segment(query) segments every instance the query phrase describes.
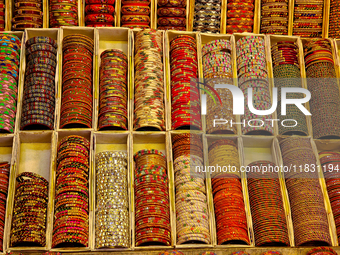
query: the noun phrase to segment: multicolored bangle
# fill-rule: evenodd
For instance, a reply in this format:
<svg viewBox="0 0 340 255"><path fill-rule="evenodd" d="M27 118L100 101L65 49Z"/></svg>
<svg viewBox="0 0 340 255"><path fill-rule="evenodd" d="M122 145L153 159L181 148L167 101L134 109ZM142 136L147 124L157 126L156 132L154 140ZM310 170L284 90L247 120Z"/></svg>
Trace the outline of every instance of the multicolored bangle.
<svg viewBox="0 0 340 255"><path fill-rule="evenodd" d="M322 33L323 14L323 10L324 2L319 0L312 1L314 3L307 2L303 0L298 0L294 2L294 14L293 31L293 35L304 37L321 37Z"/></svg>
<svg viewBox="0 0 340 255"><path fill-rule="evenodd" d="M15 125L15 118L17 107L17 101L18 85L20 58L21 41L16 35L6 34L0 34L0 114L0 133L14 133ZM11 63L8 66L7 63Z"/></svg>
<svg viewBox="0 0 340 255"><path fill-rule="evenodd" d="M340 129L338 128L340 123L340 117L338 113L340 110L340 106L338 103L339 92L337 82L331 44L328 39L308 39L304 45L304 54L306 65L306 69L307 85L313 99L310 103L310 109L312 116L313 137L316 139L321 138L336 138L340 137ZM327 118L326 122L322 121Z"/></svg>
<svg viewBox="0 0 340 255"><path fill-rule="evenodd" d="M33 243L38 246L44 247L46 242L46 224L48 200L48 181L40 175L29 172L23 172L17 176L16 180L17 184L13 212L13 217L12 221L10 245L12 247L21 246L27 243ZM35 189L31 189L32 185Z"/></svg>
<svg viewBox="0 0 340 255"><path fill-rule="evenodd" d="M300 68L298 58L299 51L297 46L295 42L287 41L280 41L272 45L271 51L273 63L274 85L278 88L280 92L282 87L302 87L301 78ZM282 135L308 135L307 121L305 116L296 106L290 105L292 106L287 106L287 115L281 115L281 108L277 109L278 119L282 120L286 119L287 127L279 125L279 134ZM292 119L298 122L295 127L294 123L289 123ZM292 92L291 96L298 98L300 96L297 94L293 94ZM279 106L281 103L281 99L278 102Z"/></svg>
<svg viewBox="0 0 340 255"><path fill-rule="evenodd" d="M186 10L185 5L182 7L173 7L169 6L165 7L161 7L161 1L159 1L158 4L158 11L157 9L158 20L157 22L159 31L160 30L182 30L186 28Z"/></svg>
<svg viewBox="0 0 340 255"><path fill-rule="evenodd" d="M284 176L289 198L294 231L294 235L295 245L298 246L308 245L317 242L323 243L331 245L331 240L328 223L327 214L324 203L323 192L322 192L317 171L303 171L305 170L299 171L285 172ZM289 137L280 141L280 145L284 167L295 166L316 166L316 158L309 138L293 137Z"/></svg>
<svg viewBox="0 0 340 255"><path fill-rule="evenodd" d="M134 130L165 130L164 84L163 78L164 74L163 65L162 34L160 31L149 29L136 33L135 42L135 54L134 58L135 70L135 81L134 114Z"/></svg>
<svg viewBox="0 0 340 255"><path fill-rule="evenodd" d="M322 254L327 255L336 255L337 253L336 251L329 247L318 247L314 248L309 251L308 251L307 255L321 255L319 254L324 255Z"/></svg>
<svg viewBox="0 0 340 255"><path fill-rule="evenodd" d="M163 153L157 150L146 150L146 149L137 152L134 156L135 166L135 204L135 220L136 224L135 233L135 246L144 246L156 244L171 246L171 235L170 214L168 188L168 184L167 169L160 165L166 166L166 159ZM146 161L145 165L143 158L149 155L157 155L158 161Z"/></svg>
<svg viewBox="0 0 340 255"><path fill-rule="evenodd" d="M207 203L205 180L204 182L205 177L204 173L199 173L191 172L199 166L200 170L203 166L203 149L202 140L199 135L186 133L187 134L180 134L173 137L174 168L175 176L174 180L176 200L176 224L177 244L182 244L196 242L209 244L211 241L209 226L209 213ZM188 150L188 145L191 148Z"/></svg>
<svg viewBox="0 0 340 255"><path fill-rule="evenodd" d="M221 4L222 4L221 0L217 0L213 2L210 1L212 0L196 0L195 3L194 18L193 27L194 31L198 31L208 33L219 33L221 24L220 25L221 17Z"/></svg>
<svg viewBox="0 0 340 255"><path fill-rule="evenodd" d="M249 244L247 221L244 202L243 198L242 187L240 176L240 165L238 151L236 144L232 140L224 139L220 139L211 143L208 151L209 165L214 166L220 165L227 166L231 166L229 171L217 171L212 174L212 190L214 198L215 216L216 221L217 241L219 245L232 243Z"/></svg>
<svg viewBox="0 0 340 255"><path fill-rule="evenodd" d="M340 36L340 25L338 21L339 21L338 19L340 11L340 6L338 1L336 0L331 0L330 3L329 25L329 29L328 36L331 38L339 38Z"/></svg>
<svg viewBox="0 0 340 255"><path fill-rule="evenodd" d="M247 173L247 180L251 212L254 226L255 246L268 246L280 244L284 246L289 246L289 239L285 211L284 209L281 191L278 173L269 171L264 173L260 172L251 171ZM276 165L269 161L258 161L250 163L247 167L250 169L260 169L264 167L275 169ZM266 228L266 232L262 230Z"/></svg>
<svg viewBox="0 0 340 255"><path fill-rule="evenodd" d="M223 81L226 84L233 84L232 54L232 50L230 41L222 39L218 39L209 42L204 45L202 49L203 61L203 71L206 87L204 88L208 90L214 89L215 83ZM207 102L207 113L206 117L207 133L220 133L235 134L237 133L236 126L231 124L230 120L227 124L219 125L214 124L214 119L218 118L222 119L231 120L235 123L236 119L232 112L225 109L226 104L232 106L232 97L229 91L224 89L215 89L221 101L216 103L215 98L208 97Z"/></svg>
<svg viewBox="0 0 340 255"><path fill-rule="evenodd" d="M271 34L288 35L288 0L279 1L275 0L262 0L261 5L261 33L267 34Z"/></svg>
<svg viewBox="0 0 340 255"><path fill-rule="evenodd" d="M171 83L171 101L172 107L171 111L172 129L185 129L192 128L200 130L202 129L201 116L200 102L199 89L196 84L198 66L197 57L196 38L186 35L179 35L172 39L170 43L170 53Z"/></svg>
<svg viewBox="0 0 340 255"><path fill-rule="evenodd" d="M67 35L63 41L63 66L62 81L63 87L61 105L60 128L72 128L76 127L85 128L83 127L90 128L92 125L93 98L92 93L92 77L93 53L94 41L89 37L81 34Z"/></svg>
<svg viewBox="0 0 340 255"><path fill-rule="evenodd" d="M229 34L236 33L249 32L253 32L253 28L254 6L254 0L235 0L231 1L228 1L227 10L227 31L225 31Z"/></svg>
<svg viewBox="0 0 340 255"><path fill-rule="evenodd" d="M108 49L101 53L100 78L100 83L99 87L100 93L99 105L98 126L98 130L115 130L119 129L126 130L128 129L127 121L128 117L127 108L127 84L128 62L127 57L124 52L118 49Z"/></svg>
<svg viewBox="0 0 340 255"><path fill-rule="evenodd" d="M144 29L150 27L150 0L145 0L147 1L124 1L123 0L121 9L122 17L121 16L122 23L122 27L136 28L140 28ZM136 16L133 19L132 16Z"/></svg>
<svg viewBox="0 0 340 255"><path fill-rule="evenodd" d="M265 39L259 36L246 36L239 39L236 43L237 66L238 72L238 85L245 95L245 100L248 101L247 89L252 86L253 92L252 97L259 100L253 100L253 107L258 110L262 110L269 109L271 105L271 101L266 63L265 46ZM262 134L273 134L274 132L273 127L270 122L266 122L265 119L268 119L268 116L260 116L251 113L247 105L245 110L245 114L241 117L241 121L247 123L247 125L242 125L242 133L251 135ZM250 120L252 124L248 124Z"/></svg>
<svg viewBox="0 0 340 255"><path fill-rule="evenodd" d="M12 23L12 29L15 31L19 30L23 30L26 28L40 28L43 26L43 22L42 1L40 0L34 0L30 1L30 5L24 4L22 4L20 0L15 0L14 3L14 9Z"/></svg>
<svg viewBox="0 0 340 255"><path fill-rule="evenodd" d="M89 188L88 184L89 172L89 157L90 151L89 141L83 137L74 135L64 137L58 144L57 161L55 197L55 210L54 214L55 218L53 225L52 248L68 246L72 245L78 247L88 246L89 216Z"/></svg>
<svg viewBox="0 0 340 255"><path fill-rule="evenodd" d="M53 130L54 126L55 87L54 80L55 77L56 65L52 65L52 61L56 58L57 52L57 42L51 38L39 36L29 39L26 43L26 47L27 59L31 59L27 64L25 77L29 77L25 81L24 87L23 104L23 109L21 119L21 130L32 130L48 129ZM52 78L50 82L42 82L38 79L47 73ZM38 57L37 52L48 52L54 57ZM45 103L46 107L42 107L42 105L36 105L35 102ZM39 87L35 86L39 83Z"/></svg>
<svg viewBox="0 0 340 255"><path fill-rule="evenodd" d="M340 190L338 184L340 180L338 172L334 169L338 169L340 165L340 153L332 151L320 151L319 154L320 161L323 173L325 178L328 194L330 201L335 222L337 235L338 239L340 238L340 234L339 205L338 199Z"/></svg>
<svg viewBox="0 0 340 255"><path fill-rule="evenodd" d="M50 0L49 4L49 8L50 10L49 15L50 27L54 28L58 28L61 26L78 26L78 0Z"/></svg>

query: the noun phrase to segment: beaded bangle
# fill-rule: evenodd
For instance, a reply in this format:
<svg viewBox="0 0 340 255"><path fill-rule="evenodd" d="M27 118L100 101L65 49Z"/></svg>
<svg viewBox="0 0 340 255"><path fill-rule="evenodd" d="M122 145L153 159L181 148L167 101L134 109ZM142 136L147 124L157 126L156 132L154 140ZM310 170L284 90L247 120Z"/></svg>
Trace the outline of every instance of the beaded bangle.
<svg viewBox="0 0 340 255"><path fill-rule="evenodd" d="M323 242L329 244L331 243L328 226L327 215L322 198L323 197L318 178L318 172L287 172L284 177L285 177L286 184L291 207L292 218L294 230L294 236L297 247L312 242ZM316 159L309 139L294 137L290 137L280 141L280 145L284 166L307 164L309 165L316 164ZM310 234L312 230L316 234L310 235ZM323 224L326 228L322 228Z"/></svg>
<svg viewBox="0 0 340 255"><path fill-rule="evenodd" d="M57 163L58 161L57 169L55 204L55 218L53 226L53 232L52 247L63 247L64 245L87 246L88 242L88 228L89 198L88 176L89 166L84 162L88 162L89 141L81 136L72 135L66 137L61 140L58 146Z"/></svg>
<svg viewBox="0 0 340 255"><path fill-rule="evenodd" d="M322 32L323 6L323 2L316 2L312 4L308 4L303 0L299 0L294 3L294 16L293 31L293 35L304 37L321 37ZM312 20L309 15L312 12L315 16Z"/></svg>
<svg viewBox="0 0 340 255"><path fill-rule="evenodd" d="M280 191L280 185L277 173L273 172L263 173L248 172L247 179L252 216L255 227L254 232L256 245L260 246L265 245L270 245L273 241L276 243L281 243L287 246L289 245L289 240L286 219L282 198L282 195ZM248 165L249 168L260 168L264 166L275 168L276 166L272 162L266 161L256 161ZM268 194L267 190L272 190ZM280 225L280 229L275 227ZM261 198L266 197L265 201ZM263 229L267 229L267 231L263 231ZM276 229L275 232L271 230Z"/></svg>
<svg viewBox="0 0 340 255"><path fill-rule="evenodd" d="M77 34L66 36L63 41L63 77L62 81L63 85L60 128L85 127L91 128L92 124L92 74L93 40L85 35ZM83 85L77 87L78 89L74 91L74 86L76 82Z"/></svg>
<svg viewBox="0 0 340 255"><path fill-rule="evenodd" d="M246 36L239 39L236 43L237 64L239 87L245 93L249 87L253 87L253 98L259 99L253 102L253 107L258 110L268 109L271 104L269 89L268 77L266 65L265 48L265 41L262 37L256 36ZM251 113L247 106L246 108L244 117L241 118L241 121L247 121L253 119L258 119L252 122L252 125L242 126L242 134L273 134L273 128L270 123L265 121L268 117L259 116ZM254 69L252 65L259 65L259 69ZM264 81L259 84L258 80ZM246 95L246 100L248 100L248 95Z"/></svg>
<svg viewBox="0 0 340 255"><path fill-rule="evenodd" d="M187 242L210 243L210 236L207 206L207 202L204 178L204 175L196 175L192 169L203 166L203 158L202 151L203 149L201 137L199 135L191 134L180 134L173 137L172 141L173 145L175 179L176 205L176 226L177 244L183 244ZM190 169L186 172L182 171L188 167L184 164L178 164L181 162L186 162L190 162ZM197 233L205 233L205 238L201 238L197 236ZM179 171L183 174L178 175ZM200 230L198 231L192 229L194 229ZM187 238L183 238L184 235Z"/></svg>
<svg viewBox="0 0 340 255"><path fill-rule="evenodd" d="M10 244L14 247L31 241L42 247L45 246L46 232L45 234L48 199L47 189L48 191L48 181L39 175L31 172L24 172L17 176L16 199L14 203ZM34 211L38 212L35 215Z"/></svg>
<svg viewBox="0 0 340 255"><path fill-rule="evenodd" d="M23 110L21 122L21 129L25 130L53 128L54 118L54 114L55 88L54 79L56 67L55 62L57 50L57 45L56 41L48 37L32 37L26 43L27 52L26 50L28 62L26 69L26 78L24 88L23 106ZM33 88L31 84L36 84L36 76L44 76L51 77L50 82L41 83L40 90L38 91ZM27 107L32 101L43 101L47 103L48 107L44 108L39 106ZM41 52L48 53L45 55L39 54Z"/></svg>
<svg viewBox="0 0 340 255"><path fill-rule="evenodd" d="M169 223L170 221L170 216L168 194L168 188L166 168L166 160L164 155L160 152L156 150L141 150L134 155L135 164L135 200L137 203L135 208L136 226L136 246L150 244L154 242L166 245L170 245L170 233L171 227ZM165 223L156 228L147 222L152 221L160 219ZM164 198L160 200L156 200L146 194L153 194ZM143 157L147 157L151 160L148 164L144 164ZM158 159L155 162L154 159Z"/></svg>
<svg viewBox="0 0 340 255"><path fill-rule="evenodd" d="M162 36L161 32L149 29L137 33L135 41L135 98L134 121L133 125L135 130L165 130L164 102L163 79L163 71ZM147 81L148 78L151 81Z"/></svg>
<svg viewBox="0 0 340 255"><path fill-rule="evenodd" d="M309 39L304 45L305 62L309 61L306 65L306 74L307 78L313 78L307 80L307 85L313 99L310 104L310 108L312 115L313 136L315 139L320 138L327 138L338 137L340 136L339 129L336 128L340 122L339 116L334 112L338 112L340 109L336 99L339 95L337 84L331 45L327 39ZM328 123L320 124L324 119L329 119ZM323 87L328 89L323 90L319 89ZM327 77L327 80L322 78Z"/></svg>

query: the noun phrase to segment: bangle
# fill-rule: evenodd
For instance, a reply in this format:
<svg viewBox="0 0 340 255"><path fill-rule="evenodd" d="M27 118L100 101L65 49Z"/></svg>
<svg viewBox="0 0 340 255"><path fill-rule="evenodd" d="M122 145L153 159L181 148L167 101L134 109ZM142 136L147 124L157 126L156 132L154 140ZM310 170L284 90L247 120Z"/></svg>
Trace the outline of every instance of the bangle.
<svg viewBox="0 0 340 255"><path fill-rule="evenodd" d="M93 40L85 35L76 34L78 35L70 35L65 37L63 43L63 69L62 82L63 86L61 115L60 128L75 127L92 127L92 92L90 95L87 91L92 91L92 74ZM73 93L69 93L70 89L65 89L71 84L76 82L75 79L83 80L81 81L82 86L78 87L77 94L87 96L77 96ZM86 112L86 114L82 114L82 112Z"/></svg>
<svg viewBox="0 0 340 255"><path fill-rule="evenodd" d="M16 188L16 199L14 203L13 213L13 218L11 232L11 237L10 244L14 247L30 240L34 240L35 243L40 246L45 246L45 240L46 216L48 201L48 196L47 192L48 188L48 181L39 175L31 172L24 172L16 177L18 184ZM29 178L28 180L24 180L24 178Z"/></svg>
<svg viewBox="0 0 340 255"><path fill-rule="evenodd" d="M96 224L101 226L100 228L96 228L96 247L99 248L111 246L118 247L129 247L129 229L128 208L127 179L127 154L119 151L107 151L105 152L101 152L96 155L96 171L97 191L96 214ZM112 194L117 194L114 196L110 195ZM119 226L119 230L115 226ZM121 185L125 183L127 185Z"/></svg>
<svg viewBox="0 0 340 255"><path fill-rule="evenodd" d="M54 111L54 97L55 99L54 90L54 80L56 68L56 64L57 45L56 41L48 37L33 37L26 42L28 64L26 68L27 79L25 81L24 91L23 108L24 109L21 124L21 130L38 128L41 129L53 129L54 115L49 114ZM49 78L48 82L41 84L41 93L34 93L32 87L31 89L32 84L36 84L37 78L45 76ZM36 106L30 108L26 107L26 105L30 105L34 101L44 101L50 106L45 108ZM44 51L44 54L40 53ZM38 114L32 114L36 112Z"/></svg>
<svg viewBox="0 0 340 255"><path fill-rule="evenodd" d="M42 26L42 2L40 1L33 1L29 3L23 3L19 1L14 1L14 2L13 25L13 27L12 25L13 30L22 30L26 28L41 28Z"/></svg>
<svg viewBox="0 0 340 255"><path fill-rule="evenodd" d="M1 186L0 209L0 222L2 226L2 228L5 223L5 216L7 197L9 180L10 164L7 162L0 162L0 180L2 184ZM3 235L1 235L0 238L0 243L4 242L3 241ZM2 244L0 247L1 252L3 249Z"/></svg>
<svg viewBox="0 0 340 255"><path fill-rule="evenodd" d="M171 114L172 118L172 129L191 127L201 129L200 115L196 111L190 112L187 105L189 101L198 98L198 87L192 87L190 83L190 78L197 78L197 57L196 42L193 37L185 35L180 35L171 40L170 45L171 71L171 82L172 110ZM192 92L193 98L188 98L186 93L189 89L189 86ZM187 69L193 71L187 71L179 69L177 67L185 65ZM188 83L180 83L184 79L188 80ZM193 108L197 107L193 104Z"/></svg>
<svg viewBox="0 0 340 255"><path fill-rule="evenodd" d="M150 29L149 30L145 30L136 34L135 44L136 48L135 57L135 104L134 125L134 130L165 130L165 125L163 92L163 79L162 56L162 50L161 33ZM146 80L151 80L147 84Z"/></svg>
<svg viewBox="0 0 340 255"><path fill-rule="evenodd" d="M170 245L170 239L171 227L169 223L170 216L168 194L168 187L166 169L166 163L165 156L160 152L156 150L141 150L134 155L135 165L135 187L136 185L135 194L135 200L139 202L136 204L135 213L136 221L138 224L135 235L136 239L136 246L149 243L153 240L164 245ZM156 229L155 226L149 224L148 221L155 218L164 219L164 224ZM148 199L144 195L153 193L155 192L165 199L160 200ZM148 164L144 164L145 162L141 159L146 157L148 158ZM152 182L156 179L156 183ZM163 170L159 172L162 168Z"/></svg>
<svg viewBox="0 0 340 255"><path fill-rule="evenodd" d="M57 163L58 161L55 197L55 220L53 224L53 230L52 247L62 247L71 243L78 243L78 245L87 246L88 244L88 228L89 198L88 176L89 168L88 162L89 158L89 141L80 136L72 135L66 137L61 140L58 146Z"/></svg>

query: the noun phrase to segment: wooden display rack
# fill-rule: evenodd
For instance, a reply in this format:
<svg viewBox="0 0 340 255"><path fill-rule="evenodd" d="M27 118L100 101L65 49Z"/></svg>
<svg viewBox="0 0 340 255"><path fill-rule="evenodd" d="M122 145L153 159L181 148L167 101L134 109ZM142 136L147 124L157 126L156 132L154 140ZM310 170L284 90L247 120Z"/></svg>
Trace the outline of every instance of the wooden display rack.
<svg viewBox="0 0 340 255"><path fill-rule="evenodd" d="M173 159L172 158L172 139L174 135L189 132L171 129L171 93L169 44L171 39L180 34L188 34L197 40L199 71L199 78L203 78L202 56L201 49L204 44L216 39L229 39L233 48L233 77L237 81L235 44L238 39L249 34L224 35L220 34L215 35L192 32L180 32L172 31L162 32L163 38L163 52L165 101L166 131L133 131L134 87L134 39L137 31L124 28L105 28L67 27L60 29L28 29L24 32L12 32L19 36L23 42L35 36L49 36L58 41L58 58L56 80L56 94L55 127L53 131L20 131L20 121L24 83L25 55L24 43L22 44L16 126L14 134L0 134L0 161L11 161L11 172L7 204L4 243L4 251L21 252L55 251L72 253L79 252L99 254L103 251L115 251L119 254L146 254L155 255L164 249L176 248L188 255L195 255L203 251L213 251L220 255L242 250L246 251L253 255L259 255L268 250L277 250L286 255L294 254L299 255L306 254L307 248L294 248L294 231L292 223L289 200L285 184L284 175L280 172L280 183L289 233L291 247L257 248L255 244L247 185L246 173L242 173L242 183L248 227L251 245L217 245L216 227L210 172L206 176L206 186L209 221L211 236L211 244L195 244L177 245L176 240L176 220ZM71 134L82 135L90 141L91 158L89 181L90 196L89 201L89 243L87 247L51 249L54 214L54 204L57 146L59 141L64 137ZM133 154L139 150L152 148L163 151L167 158L169 188L172 242L172 246L134 247L134 169ZM95 249L95 191L96 187L95 154L107 150L120 150L128 152L128 173L130 217L130 247L125 248ZM60 129L60 114L62 83L62 39L68 34L80 33L89 36L94 40L93 71L93 115L92 128L76 129ZM41 174L49 181L49 196L46 239L46 247L10 247L10 233L16 181L16 175L24 171L30 171ZM105 49L117 48L121 49L127 54L129 62L128 93L128 131L98 131L97 122L99 99L99 77L100 55ZM278 165L283 165L279 142L284 136L278 136L278 126L274 126L274 135L270 136L256 135L242 135L239 124L235 135L222 135L206 134L205 118L202 118L203 130L191 132L201 135L203 143L205 167L209 165L208 148L212 141L225 138L233 140L237 145L241 165L245 166L255 160L269 160ZM303 51L302 46L305 40L298 37L260 35L266 40L267 67L270 79L272 75L272 62L270 54L270 46L278 40L286 40L295 41L299 48L299 61L302 78L305 78ZM312 127L310 118L307 118L309 136L303 136L311 142L317 160L319 150L333 150L340 151L340 140L316 140L312 138ZM324 197L324 201L329 223L332 246L337 246L338 242L334 220L322 172L319 177ZM339 76L339 64L338 48L339 42L329 39L332 43L336 70ZM340 252L340 247L334 249Z"/></svg>

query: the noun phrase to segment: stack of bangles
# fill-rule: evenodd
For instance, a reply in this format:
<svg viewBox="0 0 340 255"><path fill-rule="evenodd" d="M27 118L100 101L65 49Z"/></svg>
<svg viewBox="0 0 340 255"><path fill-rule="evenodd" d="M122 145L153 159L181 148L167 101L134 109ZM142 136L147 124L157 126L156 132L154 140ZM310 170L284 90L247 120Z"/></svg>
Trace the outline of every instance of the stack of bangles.
<svg viewBox="0 0 340 255"><path fill-rule="evenodd" d="M92 88L92 71L93 61L94 41L88 36L80 34L67 35L63 40L63 57L62 80L62 90L60 118L60 128L92 128L93 97Z"/></svg>
<svg viewBox="0 0 340 255"><path fill-rule="evenodd" d="M11 231L10 238L10 247L34 245L40 247L44 247L46 243L46 224L48 201L48 181L40 175L30 172L23 172L16 177L16 187Z"/></svg>
<svg viewBox="0 0 340 255"><path fill-rule="evenodd" d="M41 0L34 0L30 1L24 0L14 0L14 9L12 23L12 30L14 31L23 30L26 28L42 28L43 24L43 4Z"/></svg>
<svg viewBox="0 0 340 255"><path fill-rule="evenodd" d="M121 14L121 19L122 27L127 27L132 29L135 28L150 28L150 17L151 9L150 5L151 1L149 0L139 0L135 1L131 0L122 0Z"/></svg>
<svg viewBox="0 0 340 255"><path fill-rule="evenodd" d="M57 162L55 192L55 196L54 217L52 243L52 248L76 246L74 247L87 247L89 235L89 185L88 181L89 177L89 157L90 143L86 138L75 135L63 137L58 146L56 164Z"/></svg>
<svg viewBox="0 0 340 255"><path fill-rule="evenodd" d="M99 130L128 130L127 121L128 117L127 106L127 83L128 61L126 54L122 51L118 49L108 49L101 53L100 58L101 58L99 83L99 97L100 95L99 104L98 127Z"/></svg>
<svg viewBox="0 0 340 255"><path fill-rule="evenodd" d="M325 207L322 189L319 182L318 171L308 171L308 167L317 166L316 158L309 138L295 137L289 137L280 141L280 145L284 167L295 166L302 166L307 167L299 171L287 171L284 173L285 181L288 193L294 231L295 246L317 246L324 245L328 246L332 244L331 240L327 214Z"/></svg>
<svg viewBox="0 0 340 255"><path fill-rule="evenodd" d="M86 26L91 27L113 27L115 19L114 16L115 9L114 6L115 0L86 0L85 15L86 13L85 20Z"/></svg>
<svg viewBox="0 0 340 255"><path fill-rule="evenodd" d="M174 30L185 31L186 29L186 0L159 0L158 2L157 0L158 7L157 11L158 19L157 24L158 22L158 29L161 30Z"/></svg>
<svg viewBox="0 0 340 255"><path fill-rule="evenodd" d="M206 130L207 133L221 134L237 134L236 125L231 125L231 120L234 124L236 122L236 118L232 111L233 102L232 99L232 95L230 91L226 89L221 89L215 88L215 84L233 84L233 72L232 49L230 41L222 39L218 39L205 44L202 49L203 63L203 72L206 89L214 91L210 88L214 88L217 93L220 100L219 102L209 96L207 100ZM219 125L213 122L216 118L230 120L227 124Z"/></svg>
<svg viewBox="0 0 340 255"><path fill-rule="evenodd" d="M227 20L226 31L228 34L237 33L249 32L253 32L254 16L254 0L232 0L227 2Z"/></svg>
<svg viewBox="0 0 340 255"><path fill-rule="evenodd" d="M169 202L169 191L167 169L167 163L165 155L160 151L153 149L148 150L147 149L138 151L134 156L135 168L134 188L135 190L134 198L135 204L135 246L162 245L171 246L171 241L170 207Z"/></svg>
<svg viewBox="0 0 340 255"><path fill-rule="evenodd" d="M117 151L106 151L96 154L96 189L95 232L96 248L101 248L128 247L130 242L129 235L129 209L128 186L127 155L125 152Z"/></svg>
<svg viewBox="0 0 340 255"><path fill-rule="evenodd" d="M221 20L221 15L222 1L220 0L196 0L195 3L194 17L193 28L194 31L198 31L206 33L215 33L215 34L220 32Z"/></svg>
<svg viewBox="0 0 340 255"><path fill-rule="evenodd" d="M172 249L170 250L166 250L159 253L158 255L184 255L184 253L180 251L176 250L172 250Z"/></svg>
<svg viewBox="0 0 340 255"><path fill-rule="evenodd" d="M330 0L330 5L329 24L329 28L328 37L331 38L340 38L340 24L339 20L340 8L340 4L339 0Z"/></svg>
<svg viewBox="0 0 340 255"><path fill-rule="evenodd" d="M5 0L1 0L0 3L0 31L4 31L5 29L5 20L6 22L5 15Z"/></svg>
<svg viewBox="0 0 340 255"><path fill-rule="evenodd" d="M252 97L251 103L256 110L267 110L271 108L271 98L269 88L268 76L266 63L265 42L264 38L257 36L245 36L236 41L237 60L238 85L245 96L245 102L248 102L248 97ZM246 121L248 125L242 125L242 133L245 134L252 135L261 134L270 135L274 133L272 124L266 120L270 116L257 115L252 113L247 105L245 109L245 113L241 118L242 122ZM252 95L248 95L248 88L252 88Z"/></svg>
<svg viewBox="0 0 340 255"><path fill-rule="evenodd" d="M57 52L58 46L56 41L52 38L39 36L40 37L33 37L26 41L26 65L24 90L22 106L21 127L22 130L45 129L53 130L54 126L55 102L55 88L56 66Z"/></svg>
<svg viewBox="0 0 340 255"><path fill-rule="evenodd" d="M288 35L288 0L261 0L261 33L268 34Z"/></svg>
<svg viewBox="0 0 340 255"><path fill-rule="evenodd" d="M312 249L305 255L338 255L338 253L336 251L329 247L317 247Z"/></svg>
<svg viewBox="0 0 340 255"><path fill-rule="evenodd" d="M273 63L273 69L274 83L278 90L279 99L278 100L278 105L281 105L281 89L285 87L302 87L301 72L298 57L299 51L298 47L295 42L289 41L280 41L271 46L271 52ZM303 135L307 136L308 132L306 116L294 105L286 105L286 115L281 115L281 107L277 108L278 119L285 122L285 126L279 124L279 135ZM300 93L290 93L288 98L303 98L303 95Z"/></svg>
<svg viewBox="0 0 340 255"><path fill-rule="evenodd" d="M311 99L309 103L312 116L313 138L315 139L321 138L328 139L340 138L340 103L339 98L340 96L338 87L332 52L332 47L331 42L327 39L308 39L304 46L304 54L307 82L308 89L311 94Z"/></svg>
<svg viewBox="0 0 340 255"><path fill-rule="evenodd" d="M262 168L266 167L274 169L276 165L269 161L254 161L247 166L251 169L260 169L260 171L251 171L247 173L247 179L251 212L256 246L290 246L286 218L278 173L273 171L261 172Z"/></svg>
<svg viewBox="0 0 340 255"><path fill-rule="evenodd" d="M137 32L135 39L135 48L134 65L135 69L134 108L134 130L151 130L155 131L157 130L161 131L165 130L165 117L164 94L164 76L163 61L162 38L162 32L151 29L148 29Z"/></svg>
<svg viewBox="0 0 340 255"><path fill-rule="evenodd" d="M170 45L171 93L171 111L172 129L195 129L202 130L199 87L197 87L198 67L197 52L196 39L187 35L179 35L171 40Z"/></svg>
<svg viewBox="0 0 340 255"><path fill-rule="evenodd" d="M176 200L176 224L177 244L194 243L200 243L211 244L211 238L209 226L209 210L208 210L205 180L205 172L199 172L195 173L193 169L203 169L203 147L201 135L187 133L175 135L172 140L174 160L174 171L175 175L174 179Z"/></svg>
<svg viewBox="0 0 340 255"><path fill-rule="evenodd" d="M216 225L217 243L218 245L227 244L244 244L249 245L250 241L248 235L248 230L247 219L243 195L240 173L240 164L238 151L234 141L226 139L220 139L211 143L208 151L209 165L214 166L221 165L226 166L230 166L230 171L217 171L213 173L211 177L213 198L215 213Z"/></svg>
<svg viewBox="0 0 340 255"><path fill-rule="evenodd" d="M17 106L18 88L19 71L20 63L21 41L16 35L6 34L0 34L0 133L14 133Z"/></svg>
<svg viewBox="0 0 340 255"><path fill-rule="evenodd" d="M340 206L339 202L340 186L340 174L338 170L340 167L340 153L331 151L320 151L319 154L320 161L324 175L328 193L328 197L329 197L332 209L334 219L336 227L337 237L340 241Z"/></svg>
<svg viewBox="0 0 340 255"><path fill-rule="evenodd" d="M294 14L293 31L293 35L297 36L306 37L321 37L322 33L323 19L323 14L324 0L296 0L294 4Z"/></svg>
<svg viewBox="0 0 340 255"><path fill-rule="evenodd" d="M10 164L7 162L0 162L0 250L2 253L3 249L3 241L5 225L6 211L6 206L8 191L9 180L10 172Z"/></svg>
<svg viewBox="0 0 340 255"><path fill-rule="evenodd" d="M78 26L78 0L49 0L49 23L51 28L58 28L62 26Z"/></svg>

